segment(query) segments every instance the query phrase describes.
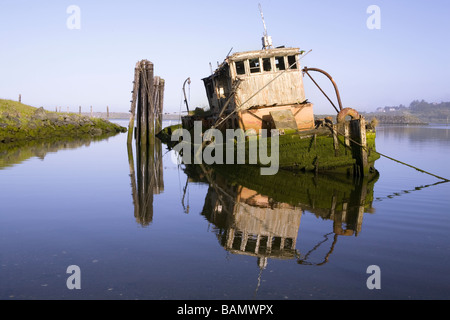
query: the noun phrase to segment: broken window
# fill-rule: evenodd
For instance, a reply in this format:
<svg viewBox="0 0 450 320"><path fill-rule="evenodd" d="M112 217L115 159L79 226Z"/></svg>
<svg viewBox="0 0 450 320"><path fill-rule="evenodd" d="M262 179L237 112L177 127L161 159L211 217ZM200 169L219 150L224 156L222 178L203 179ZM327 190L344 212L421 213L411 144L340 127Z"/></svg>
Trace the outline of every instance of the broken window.
<svg viewBox="0 0 450 320"><path fill-rule="evenodd" d="M297 65L296 56L294 55L286 57L288 58L288 64L290 67L290 69L297 69Z"/></svg>
<svg viewBox="0 0 450 320"><path fill-rule="evenodd" d="M276 71L285 70L285 67L284 56L280 56L282 57L275 57L275 61Z"/></svg>
<svg viewBox="0 0 450 320"><path fill-rule="evenodd" d="M237 76L238 75L244 75L245 73L245 68L244 61L236 61L235 63L236 69Z"/></svg>
<svg viewBox="0 0 450 320"><path fill-rule="evenodd" d="M270 58L263 58L263 70L266 71L272 71L271 60Z"/></svg>
<svg viewBox="0 0 450 320"><path fill-rule="evenodd" d="M208 98L211 99L213 96L214 91L213 86L211 81L208 81L206 84L206 89Z"/></svg>
<svg viewBox="0 0 450 320"><path fill-rule="evenodd" d="M250 59L249 62L250 69L250 73L257 73L261 72L260 63L260 62L259 58L253 58L255 59Z"/></svg>

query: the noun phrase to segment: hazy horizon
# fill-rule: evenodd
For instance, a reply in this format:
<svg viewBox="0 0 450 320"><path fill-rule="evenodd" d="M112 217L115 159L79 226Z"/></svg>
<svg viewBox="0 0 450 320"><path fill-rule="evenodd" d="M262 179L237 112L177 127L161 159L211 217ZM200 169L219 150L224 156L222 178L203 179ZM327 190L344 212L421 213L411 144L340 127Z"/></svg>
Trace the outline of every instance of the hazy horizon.
<svg viewBox="0 0 450 320"><path fill-rule="evenodd" d="M106 110L107 105L111 112L129 112L134 68L137 61L145 59L154 62L155 74L166 80L164 111L170 113L184 110L181 88L185 79L190 77L192 81L189 93L189 106L208 106L202 79L210 74L210 63L214 67L223 60L231 48L233 52L261 49L261 39L264 29L257 5L261 3L269 35L273 38L274 46L298 47L310 53L301 60L302 66L321 68L330 73L338 84L344 106L368 112L375 111L377 107L405 104L421 98L429 102L450 101L447 80L450 67L446 60L450 45L446 40L450 24L447 17L450 7L447 1L363 1L251 1L239 2L199 1L188 3L182 1L146 2L132 1L111 3L106 1L6 1L0 3L0 39L3 49L0 54L0 98L16 100L21 93L23 103L52 110L58 106L75 111L81 106L86 113L92 104L94 111ZM308 100L315 104L315 113L332 113L332 107L309 79L305 77L305 90ZM333 99L333 90L327 79L319 75L313 76ZM378 14L369 10L373 4L380 10ZM369 23L378 23L378 28L369 29ZM72 4L80 12L73 11Z"/></svg>

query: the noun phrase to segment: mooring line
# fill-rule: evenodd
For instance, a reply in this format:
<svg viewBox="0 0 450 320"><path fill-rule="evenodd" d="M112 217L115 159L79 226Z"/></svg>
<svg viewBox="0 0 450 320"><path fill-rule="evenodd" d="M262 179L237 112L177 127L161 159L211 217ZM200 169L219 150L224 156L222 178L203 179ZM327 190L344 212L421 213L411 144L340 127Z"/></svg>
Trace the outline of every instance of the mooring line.
<svg viewBox="0 0 450 320"><path fill-rule="evenodd" d="M379 155L404 165L412 168L420 172L425 173L429 175L433 176L442 180L446 182L450 182L450 180L431 173L424 170L416 167L412 165L405 163L401 161L388 156L381 153L375 150L373 151L379 154Z"/></svg>
<svg viewBox="0 0 450 320"><path fill-rule="evenodd" d="M375 152L381 156L396 162L412 168L420 172L433 176L446 182L450 182L450 180L446 178L439 176L424 170L396 159L379 152L380 151L372 150L371 151ZM347 138L354 143L365 149L368 153L367 147L354 140L349 137L346 137ZM331 130L337 132L335 133L339 134L344 137L346 136L340 132L327 124L327 125Z"/></svg>
<svg viewBox="0 0 450 320"><path fill-rule="evenodd" d="M449 181L439 181L432 184L425 185L421 186L418 186L413 189L409 190L401 190L403 191L393 193L383 197L378 197L373 200L375 201L382 201L388 199L392 199L392 198L406 194L408 194L415 191L419 191L425 188L431 187L448 182Z"/></svg>

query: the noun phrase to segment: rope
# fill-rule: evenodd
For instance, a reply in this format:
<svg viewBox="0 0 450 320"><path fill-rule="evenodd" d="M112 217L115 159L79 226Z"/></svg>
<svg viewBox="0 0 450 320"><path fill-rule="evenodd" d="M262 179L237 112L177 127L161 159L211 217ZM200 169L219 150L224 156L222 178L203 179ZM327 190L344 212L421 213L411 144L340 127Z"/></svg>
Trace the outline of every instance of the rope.
<svg viewBox="0 0 450 320"><path fill-rule="evenodd" d="M374 152L386 158L401 164L412 168L420 172L433 176L446 182L450 182L450 180L439 176L414 166L406 163L399 160L386 155L375 150L371 150ZM367 147L354 140L349 137L347 137L349 140L363 148L368 152ZM342 136L346 136L337 130L336 130L331 126L327 124L328 127L333 131Z"/></svg>

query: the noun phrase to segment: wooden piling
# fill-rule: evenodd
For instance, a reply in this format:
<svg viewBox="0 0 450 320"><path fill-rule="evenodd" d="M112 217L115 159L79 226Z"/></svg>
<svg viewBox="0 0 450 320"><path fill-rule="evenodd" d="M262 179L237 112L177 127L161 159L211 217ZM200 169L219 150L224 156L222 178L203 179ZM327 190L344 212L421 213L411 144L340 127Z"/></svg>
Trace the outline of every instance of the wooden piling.
<svg viewBox="0 0 450 320"><path fill-rule="evenodd" d="M356 161L355 166L355 174L358 176L369 176L369 171L368 156L366 148L367 143L366 138L366 125L365 120L362 116L358 119L350 120L350 135L353 142L351 143L352 153L353 156Z"/></svg>
<svg viewBox="0 0 450 320"><path fill-rule="evenodd" d="M154 67L152 62L146 61L145 67L147 80L147 92L146 90L147 96L147 117L146 121L147 129L147 143L154 145L154 91L155 93L154 86Z"/></svg>
<svg viewBox="0 0 450 320"><path fill-rule="evenodd" d="M130 176L132 177L133 195L133 201L135 205L135 217L142 225L147 225L152 221L153 211L153 195L161 192L164 188L163 181L162 150L161 141L156 141L155 134L161 130L162 111L163 105L162 100L164 88L164 80L154 76L154 68L153 63L147 60L142 60L136 63L133 85L127 142L130 167ZM134 164L132 146L133 132L135 132L136 148L136 172L134 170ZM136 180L133 179L136 173Z"/></svg>
<svg viewBox="0 0 450 320"><path fill-rule="evenodd" d="M135 119L136 117L136 144L142 147L150 144L154 144L155 134L162 129L162 124L163 94L165 82L159 77L154 75L154 68L153 63L147 60L142 60L136 64L133 85L130 115L129 129L127 143L131 143L133 132Z"/></svg>
<svg viewBox="0 0 450 320"><path fill-rule="evenodd" d="M130 112L130 119L129 123L128 134L127 143L130 144L132 140L133 136L134 127L136 110L136 101L138 96L140 79L140 70L139 68L140 62L137 62L135 68L135 72L133 84L132 96Z"/></svg>
<svg viewBox="0 0 450 320"><path fill-rule="evenodd" d="M162 129L162 125L163 107L164 98L165 80L160 78L159 82L158 93L159 100L158 98L157 107L157 116L155 120L155 133L159 133Z"/></svg>
<svg viewBox="0 0 450 320"><path fill-rule="evenodd" d="M139 134L139 143L141 146L146 146L148 141L147 139L148 135L148 115L149 107L148 109L149 88L148 78L147 74L146 61L144 61L141 66L141 70L140 77L141 75L140 88L140 113L139 122L140 122L138 134ZM138 106L139 108L139 103Z"/></svg>
<svg viewBox="0 0 450 320"><path fill-rule="evenodd" d="M152 130L154 135L156 132L157 122L159 107L159 97L160 91L159 93L160 80L161 80L159 76L155 76L153 80L153 91L152 114L151 116L153 121L153 125Z"/></svg>
<svg viewBox="0 0 450 320"><path fill-rule="evenodd" d="M336 157L339 156L339 142L337 133L338 125L339 124L333 124L332 130L333 138L333 145Z"/></svg>

